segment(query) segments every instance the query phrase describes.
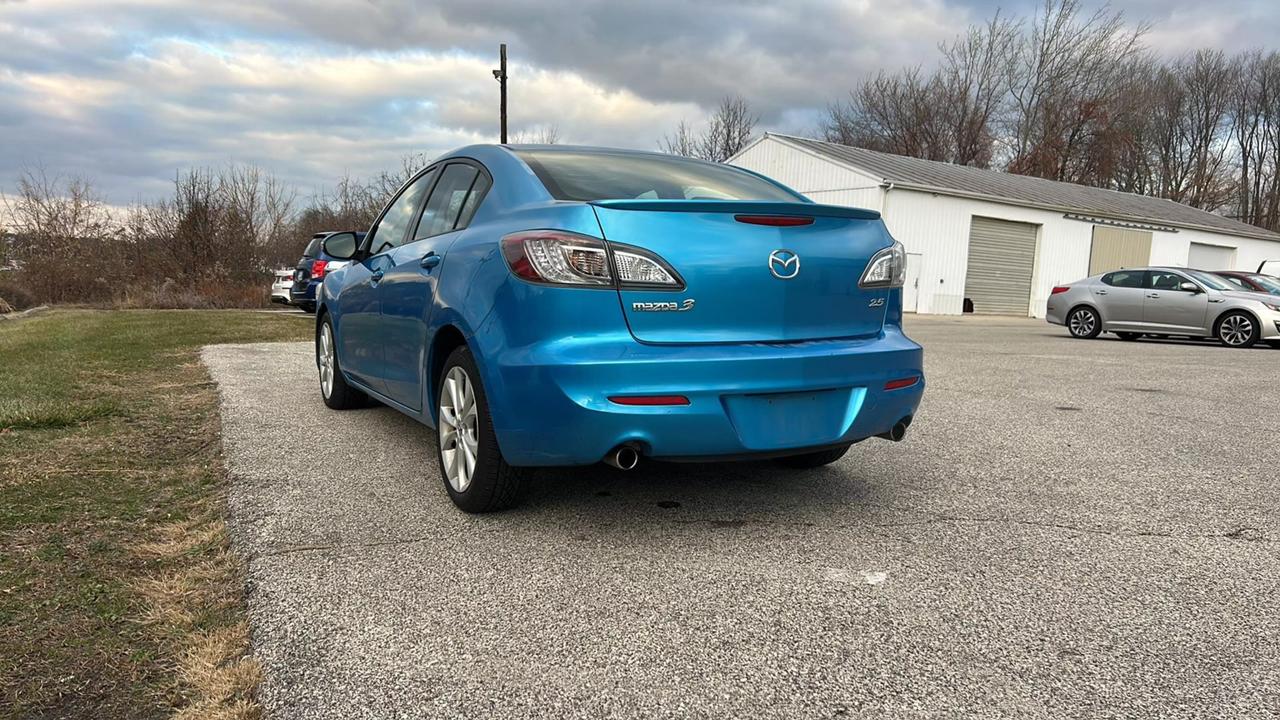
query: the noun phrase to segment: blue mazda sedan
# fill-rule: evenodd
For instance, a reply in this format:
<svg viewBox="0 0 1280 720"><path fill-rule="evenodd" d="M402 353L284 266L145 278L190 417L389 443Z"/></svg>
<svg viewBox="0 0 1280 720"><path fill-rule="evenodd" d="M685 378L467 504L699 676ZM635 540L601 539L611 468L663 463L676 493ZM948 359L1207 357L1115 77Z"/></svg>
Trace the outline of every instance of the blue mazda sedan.
<svg viewBox="0 0 1280 720"><path fill-rule="evenodd" d="M874 211L817 204L771 179L737 168L654 153L573 146L469 146L438 159L401 188L363 238L343 232L325 238L325 253L352 262L325 277L317 301L316 353L323 399L331 409L352 408L372 397L437 430L440 474L451 499L466 512L506 508L515 502L526 467L599 463L630 470L644 457L671 461L776 458L791 467L812 468L836 461L855 443L871 437L902 440L924 392L923 352L901 329L901 300L905 255Z"/></svg>

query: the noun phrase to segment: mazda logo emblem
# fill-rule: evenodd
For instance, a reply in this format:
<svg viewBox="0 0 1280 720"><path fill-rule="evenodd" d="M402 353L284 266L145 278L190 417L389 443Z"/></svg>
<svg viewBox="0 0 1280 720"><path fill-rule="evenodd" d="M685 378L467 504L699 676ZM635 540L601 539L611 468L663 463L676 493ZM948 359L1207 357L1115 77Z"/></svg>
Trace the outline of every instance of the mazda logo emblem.
<svg viewBox="0 0 1280 720"><path fill-rule="evenodd" d="M784 249L774 250L769 256L768 265L770 271L774 277L785 280L794 278L798 275L800 268L800 257L792 251Z"/></svg>

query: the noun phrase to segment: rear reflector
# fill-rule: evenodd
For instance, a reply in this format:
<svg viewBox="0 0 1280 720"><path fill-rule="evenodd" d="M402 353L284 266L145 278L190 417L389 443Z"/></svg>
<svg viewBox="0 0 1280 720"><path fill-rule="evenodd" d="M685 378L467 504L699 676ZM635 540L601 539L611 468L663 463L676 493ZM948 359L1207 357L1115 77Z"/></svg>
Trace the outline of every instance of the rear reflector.
<svg viewBox="0 0 1280 720"><path fill-rule="evenodd" d="M1051 294L1058 294L1066 292L1070 289L1068 286L1056 286L1051 289Z"/></svg>
<svg viewBox="0 0 1280 720"><path fill-rule="evenodd" d="M734 216L736 221L749 224L784 227L810 225L815 221L813 217L784 216L762 215L749 215L739 214Z"/></svg>
<svg viewBox="0 0 1280 720"><path fill-rule="evenodd" d="M887 381L884 386L884 390L895 390L910 387L916 385L919 381L919 377L913 376L914 377L903 378Z"/></svg>
<svg viewBox="0 0 1280 720"><path fill-rule="evenodd" d="M686 406L690 404L688 397L677 395L652 395L650 396L611 396L607 399L616 404L631 406Z"/></svg>

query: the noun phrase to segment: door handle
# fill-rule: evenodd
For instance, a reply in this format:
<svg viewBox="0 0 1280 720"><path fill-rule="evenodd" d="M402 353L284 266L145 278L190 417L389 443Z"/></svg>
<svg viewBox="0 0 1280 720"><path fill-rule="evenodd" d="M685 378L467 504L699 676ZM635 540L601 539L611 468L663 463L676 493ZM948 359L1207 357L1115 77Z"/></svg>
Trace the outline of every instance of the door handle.
<svg viewBox="0 0 1280 720"><path fill-rule="evenodd" d="M421 267L429 270L439 265L442 261L442 257L433 251L428 253L421 259L420 264Z"/></svg>
<svg viewBox="0 0 1280 720"><path fill-rule="evenodd" d="M1150 293L1146 296L1149 298L1158 298L1161 296L1157 293Z"/></svg>
<svg viewBox="0 0 1280 720"><path fill-rule="evenodd" d="M1098 295L1107 295L1109 291L1105 290L1097 290L1096 293Z"/></svg>

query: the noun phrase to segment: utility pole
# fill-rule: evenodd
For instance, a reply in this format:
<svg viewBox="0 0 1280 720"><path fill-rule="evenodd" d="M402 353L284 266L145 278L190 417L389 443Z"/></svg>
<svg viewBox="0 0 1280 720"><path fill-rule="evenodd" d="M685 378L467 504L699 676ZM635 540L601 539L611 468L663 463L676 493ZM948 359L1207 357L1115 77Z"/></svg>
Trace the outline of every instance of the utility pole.
<svg viewBox="0 0 1280 720"><path fill-rule="evenodd" d="M500 84L500 140L501 144L507 144L507 62L506 43L500 44L500 68L492 71L495 78Z"/></svg>

